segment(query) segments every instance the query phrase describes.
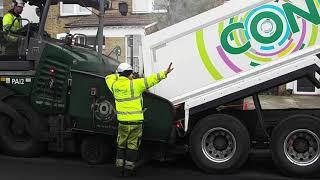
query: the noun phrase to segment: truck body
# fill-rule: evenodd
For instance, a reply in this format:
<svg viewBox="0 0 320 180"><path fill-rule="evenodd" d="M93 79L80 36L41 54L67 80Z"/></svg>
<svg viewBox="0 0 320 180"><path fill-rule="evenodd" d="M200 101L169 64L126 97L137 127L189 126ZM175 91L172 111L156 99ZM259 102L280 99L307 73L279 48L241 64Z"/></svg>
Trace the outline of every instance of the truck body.
<svg viewBox="0 0 320 180"><path fill-rule="evenodd" d="M320 51L318 32L318 25L320 21L318 0L300 0L289 1L255 0L249 1L235 0L147 36L144 42L144 71L146 76L166 68L169 63L173 61L174 71L166 79L144 95L145 117L142 149L153 158L164 160L170 154L188 151L197 166L207 173L230 172L239 169L246 160L251 149L260 148L271 149L274 161L283 172L300 176L311 175L320 169L320 110L278 110L262 111L257 93L306 76L319 89L320 84L314 75L319 72L320 61L317 56ZM39 25L30 23L22 30L23 35L0 31L1 58L0 65L0 94L1 130L0 139L2 152L16 156L31 156L40 155L44 150L63 152L79 152L87 162L94 164L100 163L111 157L117 131L117 124L113 96L106 86L104 76L115 72L118 62L97 52L95 48L72 43L76 35L67 36L65 42L51 38L44 30L45 20L48 14L49 6L60 2L55 0L29 1L41 8L42 17ZM219 108L224 105L249 96L253 96L256 111L246 111ZM97 1L83 1L89 6L98 7ZM74 0L65 0L64 3L79 3Z"/></svg>
<svg viewBox="0 0 320 180"><path fill-rule="evenodd" d="M213 9L151 34L146 37L144 43L144 71L147 75L165 68L171 61L174 65L175 69L165 82L153 88L152 92L171 101L176 107L180 107L180 117L185 133L189 135L188 140L191 155L198 167L207 172L228 171L240 166L246 157L249 150L259 147L270 148L276 165L287 174L309 175L319 169L319 117L318 110L280 110L262 111L258 94L271 88L279 86L304 77L308 78L316 87L320 87L319 81L315 78L315 74L319 72L320 63L319 56L320 49L319 26L320 19L319 12L320 8L318 0L295 0L289 1L257 0L249 1L233 0ZM256 113L233 110L224 111L219 107L252 95L255 103Z"/></svg>
<svg viewBox="0 0 320 180"><path fill-rule="evenodd" d="M157 72L165 67L169 62L173 62L176 66L174 74L164 83L153 88L153 92L172 101L175 104L187 103L186 107L191 108L205 102L199 102L193 105L192 100L211 93L215 93L222 87L229 86L233 83L246 78L274 68L287 63L292 62L295 58L308 57L310 58L318 52L315 46L319 44L318 29L314 16L319 13L312 14L312 9L310 9L311 13L306 15L293 8L299 7L304 11L309 12L306 2L298 0L291 3L282 1L277 2L269 1L252 1L245 3L241 1L232 1L206 12L160 31L147 36L145 40L145 57L144 70L146 74ZM251 86L249 85L229 92L229 91L206 100L210 101L246 88ZM318 9L319 2L310 2L310 8ZM264 80L266 81L277 76L274 76ZM265 81L259 81L252 84L261 83ZM307 52L300 51L308 48ZM190 83L184 83L186 79ZM293 28L296 32L291 32ZM289 17L291 22L288 22ZM250 23L254 20L253 24Z"/></svg>

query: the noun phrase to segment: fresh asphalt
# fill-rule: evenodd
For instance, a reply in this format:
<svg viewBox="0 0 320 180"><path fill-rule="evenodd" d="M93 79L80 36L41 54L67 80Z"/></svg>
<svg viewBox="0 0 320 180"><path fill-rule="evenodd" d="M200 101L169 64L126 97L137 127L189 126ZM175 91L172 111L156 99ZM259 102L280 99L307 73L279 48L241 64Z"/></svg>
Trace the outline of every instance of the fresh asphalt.
<svg viewBox="0 0 320 180"><path fill-rule="evenodd" d="M0 158L0 180L25 180L29 179L36 180L102 180L125 179L120 177L119 177L112 163L108 163L103 165L89 165L82 161L79 157L66 155L52 155L44 157L34 158L18 158L1 155ZM292 180L299 179L282 175L274 165L268 152L263 154L253 155L252 154L246 164L236 173L223 175L221 174L206 174L200 171L192 162L189 157L181 157L175 160L168 162L150 162L140 169L136 177L124 178L127 179L166 180L172 179L195 180L248 180L252 179L263 180ZM320 179L320 175L318 178L311 178L314 179Z"/></svg>

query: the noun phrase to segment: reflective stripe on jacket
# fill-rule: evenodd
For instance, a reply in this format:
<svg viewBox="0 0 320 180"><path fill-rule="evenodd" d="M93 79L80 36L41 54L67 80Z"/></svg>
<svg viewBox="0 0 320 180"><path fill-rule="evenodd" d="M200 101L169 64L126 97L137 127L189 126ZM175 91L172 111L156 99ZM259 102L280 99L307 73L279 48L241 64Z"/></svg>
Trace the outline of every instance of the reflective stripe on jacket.
<svg viewBox="0 0 320 180"><path fill-rule="evenodd" d="M9 12L8 13L4 15L3 20L3 31L8 32L9 32L9 30L13 31L17 31L18 29L22 28L22 23L21 19L16 20L14 19L19 18L21 17L16 17L16 16ZM12 23L14 22L13 26L12 27L11 27ZM11 28L10 30L10 26Z"/></svg>
<svg viewBox="0 0 320 180"><path fill-rule="evenodd" d="M120 78L118 74L107 75L105 79L108 87L113 94L114 95L117 113L117 117L119 121L129 121L133 122L138 121L144 121L143 108L143 104L142 93L159 82L166 77L164 72L159 72L161 73L154 74L150 76L145 78L141 78L130 80L126 77L120 76Z"/></svg>

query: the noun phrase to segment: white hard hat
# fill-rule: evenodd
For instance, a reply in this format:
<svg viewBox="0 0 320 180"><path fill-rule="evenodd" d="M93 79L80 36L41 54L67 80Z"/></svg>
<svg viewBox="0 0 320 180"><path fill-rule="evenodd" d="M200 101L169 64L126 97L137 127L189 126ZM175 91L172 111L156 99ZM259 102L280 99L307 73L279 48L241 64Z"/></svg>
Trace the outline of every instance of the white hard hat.
<svg viewBox="0 0 320 180"><path fill-rule="evenodd" d="M123 73L121 72L132 70L133 72L133 69L131 65L127 63L122 63L118 66L117 71L119 73Z"/></svg>
<svg viewBox="0 0 320 180"><path fill-rule="evenodd" d="M24 7L25 3L23 0L14 0L13 2L14 6Z"/></svg>

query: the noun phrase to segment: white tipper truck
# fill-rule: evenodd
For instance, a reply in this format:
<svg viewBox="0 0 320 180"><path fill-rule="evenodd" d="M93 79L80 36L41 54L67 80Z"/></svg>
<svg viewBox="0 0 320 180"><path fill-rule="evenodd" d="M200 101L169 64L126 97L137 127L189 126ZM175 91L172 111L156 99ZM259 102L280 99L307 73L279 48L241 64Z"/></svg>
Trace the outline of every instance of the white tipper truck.
<svg viewBox="0 0 320 180"><path fill-rule="evenodd" d="M320 0L231 0L223 5L146 36L143 44L144 74L148 75L165 69L171 61L175 69L165 82L151 89L152 92L169 100L176 106L182 126L176 125L182 129L181 139L187 142L192 159L198 167L208 173L223 172L229 172L239 168L246 160L251 149L265 148L271 150L273 160L280 170L290 175L308 176L320 171L320 114L318 109L292 109L263 111L257 93L306 77L319 89L320 83L314 74L320 73L320 37L319 33L320 15ZM255 111L228 110L220 110L218 107L249 96L253 97L255 105Z"/></svg>

